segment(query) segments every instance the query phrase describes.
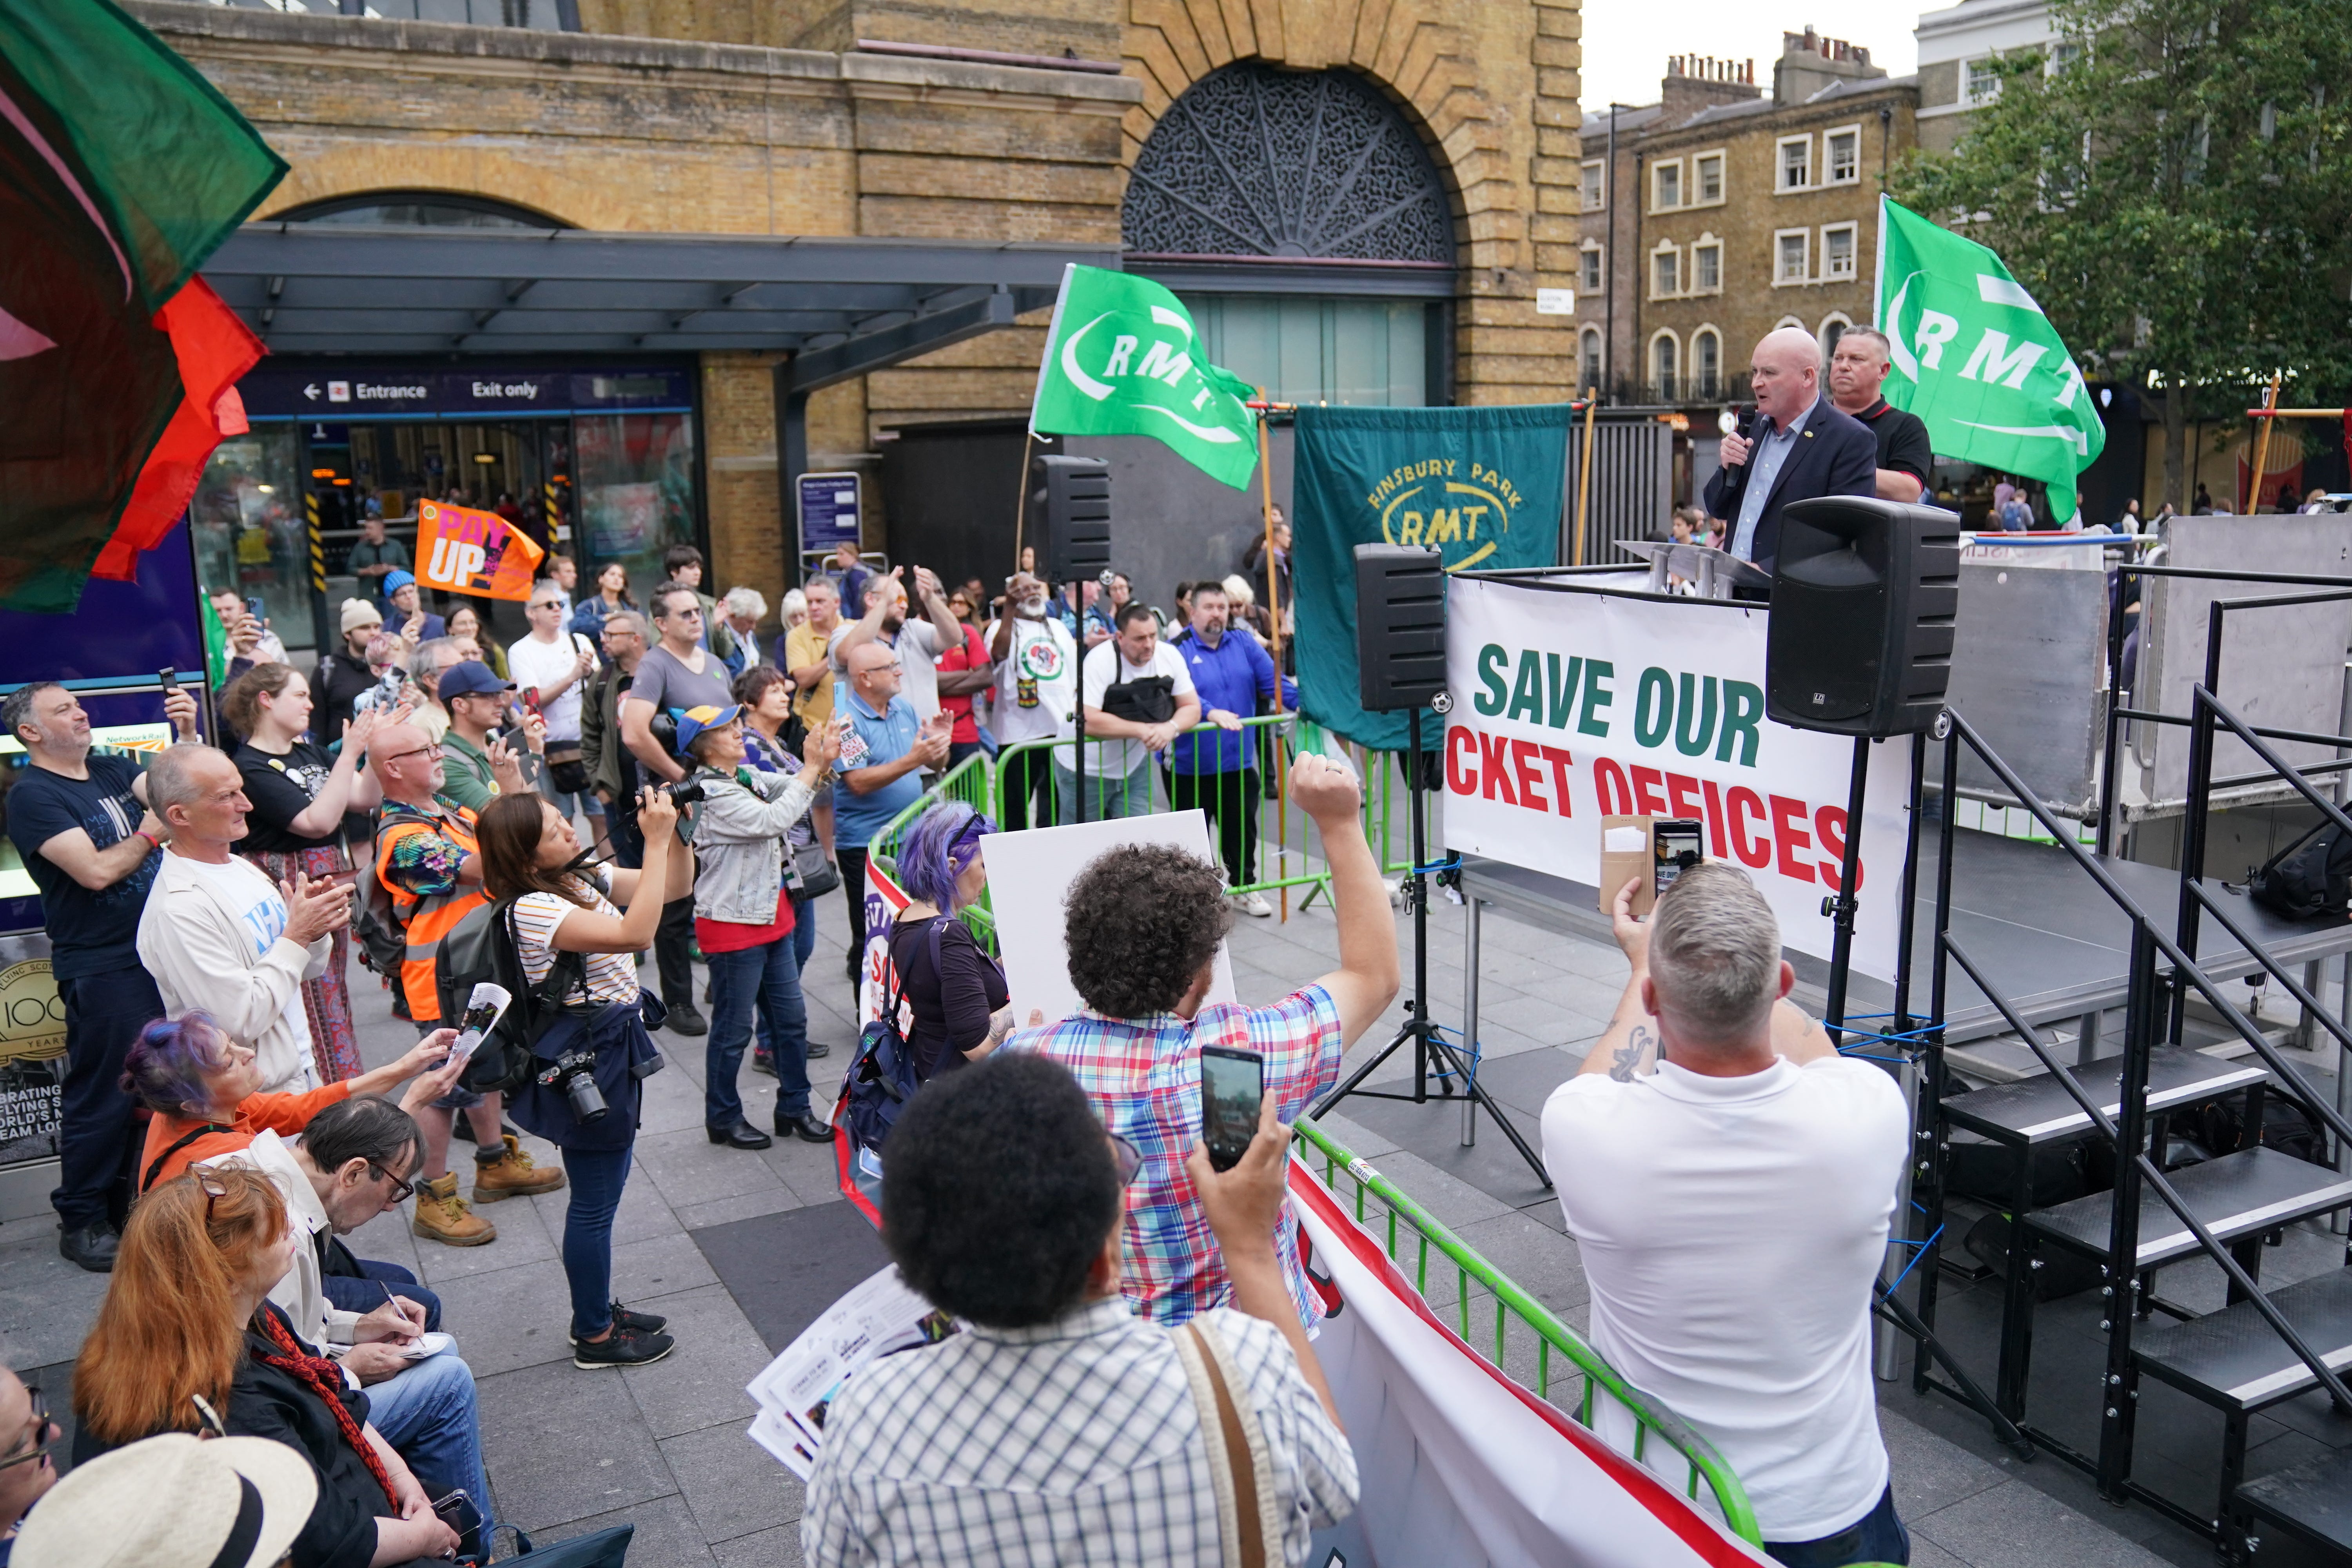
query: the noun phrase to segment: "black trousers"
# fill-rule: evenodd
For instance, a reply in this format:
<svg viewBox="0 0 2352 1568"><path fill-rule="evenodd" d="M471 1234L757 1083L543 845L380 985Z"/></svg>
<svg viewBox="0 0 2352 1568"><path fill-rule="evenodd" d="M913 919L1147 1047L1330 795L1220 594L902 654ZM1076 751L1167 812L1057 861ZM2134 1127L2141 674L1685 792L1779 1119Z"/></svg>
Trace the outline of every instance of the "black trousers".
<svg viewBox="0 0 2352 1568"><path fill-rule="evenodd" d="M673 1010L692 1005L695 995L691 970L693 933L693 902L691 894L665 903L654 943L660 994L665 1005ZM608 831L615 863L625 868L640 868L643 864L644 838L638 825L635 795L619 795L608 809Z"/></svg>
<svg viewBox="0 0 2352 1568"><path fill-rule="evenodd" d="M1002 763L1000 772L1004 782L1001 795L1005 817L998 826L1006 832L1055 825L1058 820L1050 750L1041 749L1014 753Z"/></svg>
<svg viewBox="0 0 2352 1568"><path fill-rule="evenodd" d="M854 977L857 974L866 941L866 898L867 851L865 847L852 848L836 841L836 856L848 912L847 971Z"/></svg>
<svg viewBox="0 0 2352 1568"><path fill-rule="evenodd" d="M1255 769L1215 773L1169 773L1165 778L1172 811L1203 808L1217 833L1221 857L1231 886L1241 887L1255 880L1261 776Z"/></svg>
<svg viewBox="0 0 2352 1568"><path fill-rule="evenodd" d="M52 1204L68 1230L106 1221L119 1226L126 1215L142 1142L134 1118L135 1103L121 1086L128 1051L145 1024L163 1016L166 1010L152 977L142 968L131 967L57 982L67 1016L68 1061L61 1099L60 1183L52 1192Z"/></svg>

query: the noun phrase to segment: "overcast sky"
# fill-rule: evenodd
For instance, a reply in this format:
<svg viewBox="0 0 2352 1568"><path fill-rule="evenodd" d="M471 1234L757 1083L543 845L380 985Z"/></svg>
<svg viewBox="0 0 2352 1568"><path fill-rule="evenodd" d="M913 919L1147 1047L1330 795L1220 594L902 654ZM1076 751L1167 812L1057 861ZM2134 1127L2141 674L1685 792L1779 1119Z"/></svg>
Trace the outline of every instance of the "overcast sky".
<svg viewBox="0 0 2352 1568"><path fill-rule="evenodd" d="M1784 0L1773 7L1730 0L1686 0L1666 6L1645 0L1584 0L1582 107L1588 117L1602 113L1612 100L1635 105L1657 102L1667 56L1678 53L1755 61L1758 84L1769 94L1772 62L1779 57L1781 33L1812 25L1819 33L1868 47L1874 62L1895 77L1910 74L1916 67L1916 43L1911 31L1920 9L1941 9L1951 0L1928 0L1925 5L1893 5L1879 0Z"/></svg>

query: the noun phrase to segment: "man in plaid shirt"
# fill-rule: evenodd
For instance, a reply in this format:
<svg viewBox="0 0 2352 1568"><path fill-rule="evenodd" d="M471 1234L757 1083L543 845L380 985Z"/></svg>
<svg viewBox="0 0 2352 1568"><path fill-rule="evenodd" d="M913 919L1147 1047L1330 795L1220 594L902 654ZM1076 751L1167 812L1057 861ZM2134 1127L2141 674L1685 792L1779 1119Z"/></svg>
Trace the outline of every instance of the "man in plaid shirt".
<svg viewBox="0 0 2352 1568"><path fill-rule="evenodd" d="M1340 967L1268 1008L1205 1005L1217 950L1233 920L1220 870L1212 863L1165 846L1131 846L1100 855L1074 881L1066 904L1069 976L1087 1007L1056 1024L1013 1034L1004 1048L1043 1054L1071 1069L1111 1131L1139 1149L1144 1163L1126 1198L1124 1294L1132 1309L1170 1326L1228 1302L1232 1288L1207 1219L1183 1165L1201 1127L1201 1047L1251 1049L1264 1058L1264 1080L1286 1122L1296 1119L1337 1081L1343 1054L1395 998L1400 980L1394 918L1362 826L1360 787L1347 765L1312 753L1299 755L1289 778L1290 798L1318 825L1330 869ZM1290 1296L1308 1323L1322 1314L1298 1260L1295 1223L1286 1214L1276 1233L1276 1250Z"/></svg>

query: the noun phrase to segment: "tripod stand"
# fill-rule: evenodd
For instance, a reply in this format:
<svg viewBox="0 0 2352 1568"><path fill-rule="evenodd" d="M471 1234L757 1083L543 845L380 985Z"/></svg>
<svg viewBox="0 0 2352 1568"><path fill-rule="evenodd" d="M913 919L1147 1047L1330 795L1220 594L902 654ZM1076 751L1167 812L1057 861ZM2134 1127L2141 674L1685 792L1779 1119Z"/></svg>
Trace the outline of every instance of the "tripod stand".
<svg viewBox="0 0 2352 1568"><path fill-rule="evenodd" d="M1412 865L1405 889L1413 921L1414 993L1405 1005L1406 1016L1396 1034L1381 1049L1309 1111L1318 1120L1346 1096L1426 1103L1433 1055L1445 1077L1442 1092L1451 1097L1453 1077L1459 1077L1473 1101L1485 1108L1547 1189L1552 1185L1541 1161L1465 1065L1456 1047L1441 1039L1428 1012L1427 897L1424 780L1423 776L1420 708L1409 709L1408 794ZM1414 1073L1411 1094L1367 1089L1360 1086L1408 1041L1412 1045Z"/></svg>

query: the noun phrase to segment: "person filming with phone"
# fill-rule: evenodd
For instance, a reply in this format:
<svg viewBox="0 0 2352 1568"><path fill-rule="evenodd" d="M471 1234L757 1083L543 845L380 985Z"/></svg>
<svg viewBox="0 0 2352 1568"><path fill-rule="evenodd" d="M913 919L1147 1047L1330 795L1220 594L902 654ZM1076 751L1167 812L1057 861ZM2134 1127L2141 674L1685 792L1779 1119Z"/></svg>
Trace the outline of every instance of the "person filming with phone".
<svg viewBox="0 0 2352 1568"><path fill-rule="evenodd" d="M1708 513L1727 521L1729 553L1767 572L1774 570L1782 517L1790 503L1823 496L1876 496L1878 443L1869 428L1834 406L1822 392L1822 355L1818 340L1801 327L1783 327L1768 333L1753 350L1751 381L1757 403L1756 414L1738 433L1722 437L1719 468L1705 487Z"/></svg>
<svg viewBox="0 0 2352 1568"><path fill-rule="evenodd" d="M1909 1137L1907 1110L1892 1077L1870 1062L1840 1057L1821 1026L1785 1001L1794 979L1772 910L1744 872L1720 861L1682 867L1644 923L1631 913L1636 881L1628 879L1614 901L1614 931L1631 970L1613 1019L1575 1076L1550 1094L1541 1119L1544 1154L1591 1289L1591 1342L1612 1368L1684 1418L1723 1456L1744 1483L1771 1557L1794 1568L1909 1561L1876 1414L1871 1363L1873 1286L1884 1260ZM1629 1452L1634 1435L1615 1409L1601 1417L1601 1435Z"/></svg>
<svg viewBox="0 0 2352 1568"><path fill-rule="evenodd" d="M1343 1053L1392 1002L1401 983L1394 918L1376 860L1362 832L1360 783L1345 763L1303 752L1288 776L1291 800L1316 823L1329 864L1340 966L1268 1008L1208 1002L1221 945L1234 919L1219 866L1168 846L1129 846L1099 855L1074 879L1065 903L1069 977L1085 1007L1055 1024L1013 1033L1004 1049L1044 1055L1068 1067L1093 1100L1109 1131L1134 1142L1143 1157L1125 1220L1125 1289L1130 1308L1158 1322L1173 1326L1231 1300L1234 1286L1214 1246L1184 1161L1202 1126L1202 1058L1213 1050L1256 1058L1261 1092L1272 1094L1284 1119L1294 1120L1337 1082ZM1275 1243L1297 1310L1310 1323L1323 1315L1297 1259L1295 1222L1285 1217Z"/></svg>

